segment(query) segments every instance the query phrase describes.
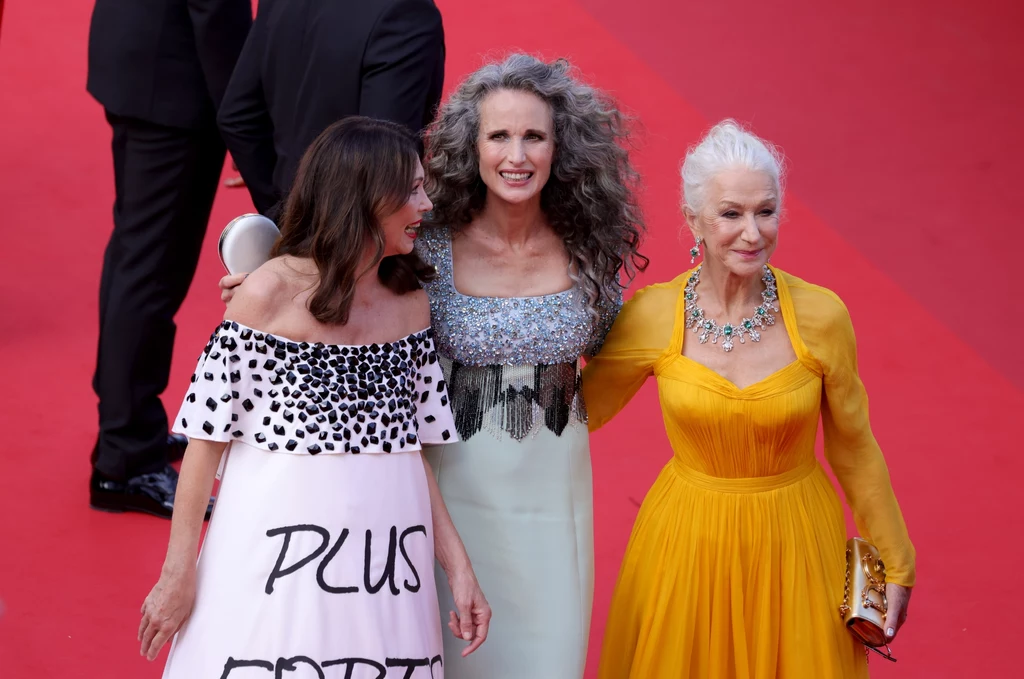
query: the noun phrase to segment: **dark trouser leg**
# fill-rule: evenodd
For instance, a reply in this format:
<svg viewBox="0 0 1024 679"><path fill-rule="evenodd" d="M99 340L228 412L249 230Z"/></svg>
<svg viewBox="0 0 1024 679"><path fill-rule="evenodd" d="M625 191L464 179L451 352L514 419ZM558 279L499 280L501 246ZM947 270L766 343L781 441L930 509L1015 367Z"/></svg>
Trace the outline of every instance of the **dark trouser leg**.
<svg viewBox="0 0 1024 679"><path fill-rule="evenodd" d="M168 419L159 397L167 386L176 327L173 319L187 293L196 268L225 156L225 148L212 121L208 129L200 131L173 128L107 114L114 134L112 144L115 174L114 230L105 253L100 290L100 332L96 370L93 385L99 400L99 438L93 466L103 475L120 480L161 469L167 462Z"/></svg>

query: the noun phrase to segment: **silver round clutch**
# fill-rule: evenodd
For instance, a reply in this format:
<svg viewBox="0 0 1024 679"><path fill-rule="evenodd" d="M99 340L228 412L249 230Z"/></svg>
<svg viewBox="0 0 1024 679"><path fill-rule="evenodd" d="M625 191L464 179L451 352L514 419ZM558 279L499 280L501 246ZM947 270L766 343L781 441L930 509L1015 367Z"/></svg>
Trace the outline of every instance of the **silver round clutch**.
<svg viewBox="0 0 1024 679"><path fill-rule="evenodd" d="M226 225L220 236L218 244L218 253L222 263L229 274L253 272L270 258L270 252L280 233L273 221L259 214L245 214L234 219Z"/></svg>

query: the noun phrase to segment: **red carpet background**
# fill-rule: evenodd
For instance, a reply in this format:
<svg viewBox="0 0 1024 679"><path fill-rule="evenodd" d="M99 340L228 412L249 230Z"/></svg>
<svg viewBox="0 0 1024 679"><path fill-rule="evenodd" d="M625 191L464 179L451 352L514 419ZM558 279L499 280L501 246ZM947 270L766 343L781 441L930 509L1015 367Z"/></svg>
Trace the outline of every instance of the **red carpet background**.
<svg viewBox="0 0 1024 679"><path fill-rule="evenodd" d="M439 0L446 26L448 88L487 58L515 49L571 58L590 80L612 92L638 120L636 160L644 176L651 268L636 285L669 279L689 264L680 237L678 166L687 146L720 117L735 116L784 147L791 167L788 215L776 261L797 275L835 289L849 305L859 337L862 374L872 398L872 419L919 554L919 578L906 627L894 648L900 663L871 662L875 677L1013 677L1019 633L1022 460L1018 421L1024 409L1024 353L1018 348L1024 322L1014 283L1024 239L1019 219L1023 50L1017 38L1023 10L1007 0L979 3L866 1L849 7L804 1L706 3L647 0L523 0L515 4ZM0 45L0 195L3 241L0 272L0 346L4 355L0 396L0 677L159 677L162 665L138 658L138 609L162 563L169 523L144 516L102 514L87 509L88 456L95 435L95 398L89 386L95 354L97 293L102 250L110 230L113 193L108 131L100 107L84 92L89 2L5 2ZM651 384L594 440L598 571L588 677L593 676L611 590L638 503L670 454ZM251 207L245 191L221 189L196 282L178 318L177 354L166 402L176 409L196 356L222 311L215 287L220 271L214 247L219 226Z"/></svg>

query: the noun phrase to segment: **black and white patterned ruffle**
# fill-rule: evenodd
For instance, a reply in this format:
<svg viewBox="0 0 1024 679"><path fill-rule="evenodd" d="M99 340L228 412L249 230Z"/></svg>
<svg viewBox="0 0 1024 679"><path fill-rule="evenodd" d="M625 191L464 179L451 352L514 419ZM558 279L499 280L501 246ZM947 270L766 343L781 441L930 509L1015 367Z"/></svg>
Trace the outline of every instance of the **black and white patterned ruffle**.
<svg viewBox="0 0 1024 679"><path fill-rule="evenodd" d="M301 343L270 335L231 321L223 321L202 353L173 430L194 438L218 441L237 440L267 451L301 454L338 453L385 453L419 450L422 443L437 444L457 440L444 377L435 351L432 331L427 329L390 343L355 346Z"/></svg>

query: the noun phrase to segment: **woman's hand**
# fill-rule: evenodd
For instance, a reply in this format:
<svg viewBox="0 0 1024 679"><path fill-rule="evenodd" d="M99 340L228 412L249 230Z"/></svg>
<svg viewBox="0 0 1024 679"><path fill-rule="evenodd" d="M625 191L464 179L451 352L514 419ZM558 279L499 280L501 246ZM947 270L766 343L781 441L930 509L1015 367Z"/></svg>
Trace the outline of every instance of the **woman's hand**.
<svg viewBox="0 0 1024 679"><path fill-rule="evenodd" d="M236 287L241 284L244 279L248 276L248 273L240 273L238 274L230 274L221 278L219 282L219 287L221 291L221 299L226 305L230 302L234 295Z"/></svg>
<svg viewBox="0 0 1024 679"><path fill-rule="evenodd" d="M477 649L486 639L492 612L471 568L466 566L449 575L449 583L457 611L450 611L449 628L455 636L471 643L461 652L462 657L466 657Z"/></svg>
<svg viewBox="0 0 1024 679"><path fill-rule="evenodd" d="M885 634L888 642L892 642L906 620L911 593L911 589L894 583L886 583L887 614L885 620Z"/></svg>
<svg viewBox="0 0 1024 679"><path fill-rule="evenodd" d="M229 188L241 188L246 186L244 179L240 176L229 177L224 181L224 185ZM232 160L232 170L238 174L238 169L237 164Z"/></svg>
<svg viewBox="0 0 1024 679"><path fill-rule="evenodd" d="M155 659L164 645L180 628L190 615L195 597L196 577L194 565L183 569L178 573L171 574L164 572L143 603L141 610L142 616L137 639L141 642L140 653L150 661Z"/></svg>
<svg viewBox="0 0 1024 679"><path fill-rule="evenodd" d="M435 558L446 573L457 611L450 611L448 626L454 636L470 643L460 654L465 657L476 650L486 639L492 612L475 576L469 557L450 517L434 475L425 456L421 456L430 497L434 531Z"/></svg>

